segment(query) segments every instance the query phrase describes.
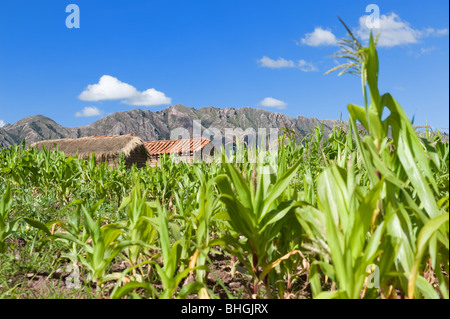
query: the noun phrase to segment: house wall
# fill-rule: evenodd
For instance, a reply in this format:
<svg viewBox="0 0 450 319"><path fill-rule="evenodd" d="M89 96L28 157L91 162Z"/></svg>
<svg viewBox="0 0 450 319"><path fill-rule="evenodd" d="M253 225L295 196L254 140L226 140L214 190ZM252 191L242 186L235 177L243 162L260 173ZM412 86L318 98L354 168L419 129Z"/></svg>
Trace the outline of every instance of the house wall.
<svg viewBox="0 0 450 319"><path fill-rule="evenodd" d="M194 156L192 152L189 154L178 155L175 159L176 162L186 162L190 164L194 163ZM152 167L159 165L160 161L160 158L163 156L158 154L159 155L151 155L150 158L149 162ZM210 153L205 155L208 155L205 162L209 163L212 162L212 158L214 155L214 148L207 153ZM202 159L202 155L201 154L197 156L195 157L198 158Z"/></svg>
<svg viewBox="0 0 450 319"><path fill-rule="evenodd" d="M139 149L131 152L130 154L125 160L127 167L130 167L134 164L136 164L138 168L141 168L146 166L148 158L147 153L143 150Z"/></svg>
<svg viewBox="0 0 450 319"><path fill-rule="evenodd" d="M160 160L160 157L157 155L152 155L151 157L150 155L149 165L152 167L154 167L158 165Z"/></svg>

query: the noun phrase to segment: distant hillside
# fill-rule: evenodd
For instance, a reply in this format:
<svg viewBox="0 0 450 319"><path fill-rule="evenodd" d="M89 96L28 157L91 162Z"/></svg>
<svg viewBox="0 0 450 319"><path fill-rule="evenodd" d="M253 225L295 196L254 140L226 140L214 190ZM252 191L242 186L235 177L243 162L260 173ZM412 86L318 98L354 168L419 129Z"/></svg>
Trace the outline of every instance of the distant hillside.
<svg viewBox="0 0 450 319"><path fill-rule="evenodd" d="M182 105L175 105L160 111L154 112L147 110L134 109L129 111L118 112L107 116L87 126L71 128L63 127L51 119L41 115L27 117L11 125L7 124L0 129L0 147L7 146L21 143L24 138L27 144L43 140L65 138L76 138L88 136L125 134L133 133L146 141L165 139L169 139L171 130L181 127L187 129L192 132L193 120L201 121L202 129L214 127L220 130L223 135L226 128L240 128L244 129L252 128L256 130L260 128L287 128L293 130L300 138L313 131L315 126L322 125L326 136L332 131L333 127L342 123L336 120L319 120L315 118L306 118L302 116L294 118L278 113L248 107L235 109L231 108L221 109L213 107L206 107L198 109L186 107Z"/></svg>

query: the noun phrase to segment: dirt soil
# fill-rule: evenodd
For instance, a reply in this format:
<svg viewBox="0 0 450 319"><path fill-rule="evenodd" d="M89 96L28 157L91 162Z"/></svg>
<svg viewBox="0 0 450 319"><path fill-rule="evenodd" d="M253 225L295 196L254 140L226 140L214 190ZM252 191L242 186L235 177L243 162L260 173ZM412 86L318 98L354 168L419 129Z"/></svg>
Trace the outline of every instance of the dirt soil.
<svg viewBox="0 0 450 319"><path fill-rule="evenodd" d="M115 281L107 282L101 291L92 283L85 281L87 278L80 278L82 287L88 285L91 289L78 289L73 287L73 283L70 279L71 274L64 265L51 273L46 271L37 273L18 274L8 280L10 287L15 285L15 298L24 299L97 299L110 298L110 294L115 287ZM252 299L253 286L249 276L246 274L246 270L237 262L235 262L228 256L220 254L210 254L210 258L213 263L208 265L210 270L207 276L207 285L220 299L228 299L230 293L234 298L245 299ZM310 298L309 286L303 278L292 291L297 291L297 295L286 293L284 298L289 299ZM120 263L113 264L110 272L120 273L129 266L125 261ZM198 294L186 296L189 299L198 299ZM162 289L162 285L154 284L155 288ZM190 277L183 284L187 283L194 278ZM226 286L226 291L222 286Z"/></svg>

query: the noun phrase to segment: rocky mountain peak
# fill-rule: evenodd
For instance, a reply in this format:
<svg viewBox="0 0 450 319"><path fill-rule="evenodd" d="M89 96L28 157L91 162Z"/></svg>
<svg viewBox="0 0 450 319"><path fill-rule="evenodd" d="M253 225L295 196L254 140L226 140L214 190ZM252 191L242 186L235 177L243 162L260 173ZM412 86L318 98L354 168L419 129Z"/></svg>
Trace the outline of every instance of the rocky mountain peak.
<svg viewBox="0 0 450 319"><path fill-rule="evenodd" d="M170 139L170 132L177 128L184 128L191 132L194 120L201 121L202 129L217 128L223 135L226 128L240 128L244 130L251 128L257 130L261 128L288 128L295 131L298 136L302 137L314 130L315 125L324 124L324 134L330 133L335 125L339 125L340 121L328 120L321 121L314 118L306 118L300 115L295 119L277 112L272 112L262 109L248 107L236 108L226 108L206 107L197 109L179 104L154 112L147 110L136 109L118 112L104 117L86 126L71 128L63 127L51 119L42 115L38 115L27 117L11 125L6 125L0 129L0 146L4 147L20 143L24 138L28 144L43 140L62 138L77 138L88 136L123 134L133 133L146 141L165 139Z"/></svg>

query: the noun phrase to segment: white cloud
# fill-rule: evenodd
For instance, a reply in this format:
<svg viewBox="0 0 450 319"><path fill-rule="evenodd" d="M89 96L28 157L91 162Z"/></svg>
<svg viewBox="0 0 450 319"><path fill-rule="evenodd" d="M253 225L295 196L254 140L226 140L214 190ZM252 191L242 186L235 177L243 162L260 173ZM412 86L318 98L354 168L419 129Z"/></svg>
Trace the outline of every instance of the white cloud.
<svg viewBox="0 0 450 319"><path fill-rule="evenodd" d="M444 36L449 35L449 30L448 28L444 28L446 29L435 30L435 35L438 36Z"/></svg>
<svg viewBox="0 0 450 319"><path fill-rule="evenodd" d="M271 107L279 109L286 109L284 108L288 105L286 103L280 100L270 97L265 97L260 103L261 106L266 107Z"/></svg>
<svg viewBox="0 0 450 319"><path fill-rule="evenodd" d="M286 59L280 57L279 59L275 60L272 59L266 56L265 56L258 61L262 67L273 68L273 69L278 68L293 68L295 67L295 63L291 60L284 60Z"/></svg>
<svg viewBox="0 0 450 319"><path fill-rule="evenodd" d="M389 15L381 15L378 21L380 28L372 31L375 37L381 30L380 38L377 45L381 47L391 47L418 43L421 38L432 36L443 36L448 35L448 29L443 29L437 30L431 27L423 29L424 30L415 29L406 21L402 20L397 14L393 13ZM370 36L370 29L366 26L367 16L362 16L359 20L359 26L355 32L363 41L367 41Z"/></svg>
<svg viewBox="0 0 450 319"><path fill-rule="evenodd" d="M108 75L103 75L97 84L88 85L85 91L82 92L79 96L79 100L90 101L114 100L128 98L133 96L137 94L138 92L136 88L126 83L122 82L116 78Z"/></svg>
<svg viewBox="0 0 450 319"><path fill-rule="evenodd" d="M75 114L76 117L88 117L99 116L103 114L102 110L101 112L97 107L91 106L87 106L89 107L84 107L82 111Z"/></svg>
<svg viewBox="0 0 450 319"><path fill-rule="evenodd" d="M414 52L412 51L408 54L413 54L414 56L418 58L424 55L427 55L436 50L436 47L432 46L433 47L426 47L428 48L422 47L418 52Z"/></svg>
<svg viewBox="0 0 450 319"><path fill-rule="evenodd" d="M301 39L301 43L306 45L315 47L329 45L336 45L337 41L336 37L330 30L326 30L321 27L316 27L312 33L310 33L306 34L304 38Z"/></svg>
<svg viewBox="0 0 450 319"><path fill-rule="evenodd" d="M6 123L2 120L0 120L0 128L4 126Z"/></svg>
<svg viewBox="0 0 450 319"><path fill-rule="evenodd" d="M315 67L313 63L305 61L306 60L299 60L297 63L292 60L287 60L281 57L276 60L274 60L266 56L262 57L259 61L258 59L259 64L263 67L274 69L281 68L297 68L305 72L307 72L318 71L317 67Z"/></svg>
<svg viewBox="0 0 450 319"><path fill-rule="evenodd" d="M443 29L439 29L437 30L431 27L429 27L421 31L418 31L421 37L434 36L438 37L439 36L445 36L449 34L449 30L447 28Z"/></svg>
<svg viewBox="0 0 450 319"><path fill-rule="evenodd" d="M127 99L122 102L129 105L135 105L137 106L142 105L147 106L164 105L171 104L171 98L167 97L164 93L156 90L152 88L138 94Z"/></svg>
<svg viewBox="0 0 450 319"><path fill-rule="evenodd" d="M310 62L306 62L305 60L301 60L298 62L298 66L302 71L307 72L311 72L318 71L317 67L312 63Z"/></svg>
<svg viewBox="0 0 450 319"><path fill-rule="evenodd" d="M79 95L79 100L90 101L119 100L123 100L122 103L130 105L143 106L152 106L166 104L171 104L171 98L166 97L164 93L151 88L142 92L138 91L135 87L129 84L122 82L116 78L108 75L103 75L97 84L88 85L86 89Z"/></svg>

